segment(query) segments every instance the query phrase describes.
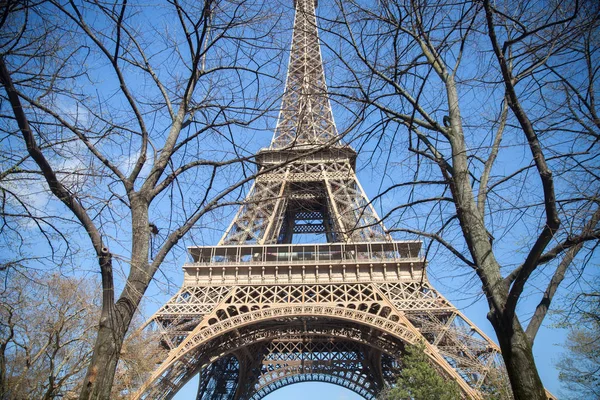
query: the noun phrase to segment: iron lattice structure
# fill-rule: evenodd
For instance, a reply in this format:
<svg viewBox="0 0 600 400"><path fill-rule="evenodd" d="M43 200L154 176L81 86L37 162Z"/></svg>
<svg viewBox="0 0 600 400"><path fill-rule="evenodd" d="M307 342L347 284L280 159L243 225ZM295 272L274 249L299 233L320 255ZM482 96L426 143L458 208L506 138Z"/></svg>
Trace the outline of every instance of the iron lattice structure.
<svg viewBox="0 0 600 400"><path fill-rule="evenodd" d="M395 241L388 235L355 176L355 151L339 141L327 93L317 31L314 0L296 0L296 13L287 81L278 123L270 148L262 150L256 156L260 174L234 219L217 246L189 248L193 261L184 266L185 280L179 292L151 318L161 333L161 344L169 350L168 356L137 394L136 398L169 399L196 374L200 375L197 399L259 399L280 387L301 381L324 381L347 387L370 400L386 385L392 383L401 366L405 345L424 341L426 352L440 373L458 382L465 398L480 398L489 370L501 365L498 347L428 283L420 241ZM321 235L327 243L303 244L293 243L294 236Z"/></svg>

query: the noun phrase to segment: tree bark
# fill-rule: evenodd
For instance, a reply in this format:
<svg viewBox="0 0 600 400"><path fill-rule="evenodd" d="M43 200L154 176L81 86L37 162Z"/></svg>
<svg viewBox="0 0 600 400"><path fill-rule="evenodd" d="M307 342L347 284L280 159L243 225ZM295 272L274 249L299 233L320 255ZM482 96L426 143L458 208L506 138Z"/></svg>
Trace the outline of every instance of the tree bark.
<svg viewBox="0 0 600 400"><path fill-rule="evenodd" d="M512 388L515 400L546 400L547 396L542 382L537 371L532 350L532 345L529 339L515 315L509 318L511 320L505 320L504 317L497 312L490 312L488 318L495 329Z"/></svg>
<svg viewBox="0 0 600 400"><path fill-rule="evenodd" d="M92 399L105 400L110 399L111 390L120 353L124 338L124 331L112 319L102 317L100 324L92 358L88 370L85 383L80 394L80 399L90 400Z"/></svg>

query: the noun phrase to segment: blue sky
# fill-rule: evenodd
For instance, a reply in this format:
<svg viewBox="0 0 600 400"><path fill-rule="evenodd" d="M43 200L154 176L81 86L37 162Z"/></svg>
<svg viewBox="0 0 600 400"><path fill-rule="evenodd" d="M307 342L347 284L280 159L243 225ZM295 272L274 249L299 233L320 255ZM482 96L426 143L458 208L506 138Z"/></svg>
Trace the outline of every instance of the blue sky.
<svg viewBox="0 0 600 400"><path fill-rule="evenodd" d="M480 283L473 277L473 273L467 268L457 268L457 263L446 256L434 252L429 255L429 276L436 288L491 338L495 341L495 334L486 318L487 306L480 294ZM559 385L557 372L553 366L561 349L558 345L564 341L565 332L559 329L543 327L536 339L534 350L536 360L543 382L550 391L557 394ZM185 257L182 249L177 249L157 276L160 288L153 288L149 294L147 315L166 301L169 295L176 291L183 277L181 270ZM266 397L268 400L301 398L334 400L341 399L356 399L360 397L345 389L328 384L305 383L293 385L279 390ZM371 198L380 191L380 181L385 185L390 183L376 167L368 164L368 152L359 155L359 178L367 193ZM271 117L269 126L252 134L244 130L236 133L247 138L249 150L268 144L272 134L273 122ZM505 175L523 160L523 155L511 153L509 157L501 158L498 164L505 164L505 169L495 171L499 175ZM518 259L519 254L508 253L519 246L513 246L518 240L519 230L515 229L512 233L510 246L507 245L505 261L511 258ZM188 386L177 395L176 399L195 399L196 382L192 381ZM391 205L407 200L398 195L382 199L377 210L386 209ZM520 309L533 310L537 296L526 297L520 303ZM198 235L203 238L212 234L205 230L207 225L216 230L212 220L207 223L202 221L203 226L198 226ZM336 121L344 121L343 107L333 104ZM227 216L222 223L227 224L232 216ZM562 286L563 293L569 290L567 286ZM165 287L164 280L169 281L170 287ZM546 324L551 324L553 320L546 318ZM194 239L190 239L186 244L192 244ZM290 14L286 14L288 19L285 23L289 23ZM152 297L159 291L161 296ZM523 320L527 319L528 315L524 313ZM216 243L211 239L206 242ZM95 272L95 265L90 267ZM122 282L117 282L118 287Z"/></svg>
<svg viewBox="0 0 600 400"><path fill-rule="evenodd" d="M360 400L364 398L345 388L328 383L314 382L308 382L290 385L279 389L263 398L266 400L354 400ZM174 400L195 400L197 386L197 380L192 380L174 398Z"/></svg>
<svg viewBox="0 0 600 400"><path fill-rule="evenodd" d="M364 398L347 389L331 384L314 382L316 383L300 383L284 387L272 393L264 398L266 400L300 400L311 399L316 400L320 399L327 400L359 400Z"/></svg>

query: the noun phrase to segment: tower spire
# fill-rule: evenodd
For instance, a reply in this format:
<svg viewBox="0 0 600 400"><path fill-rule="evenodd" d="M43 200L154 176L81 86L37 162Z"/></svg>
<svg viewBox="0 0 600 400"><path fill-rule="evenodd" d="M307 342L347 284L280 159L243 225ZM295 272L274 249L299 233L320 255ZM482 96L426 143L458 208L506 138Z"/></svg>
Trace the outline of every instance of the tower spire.
<svg viewBox="0 0 600 400"><path fill-rule="evenodd" d="M272 149L313 146L328 143L335 139L338 135L329 101L322 60L317 27L315 10L316 0L295 0L295 17L291 50L286 81L286 86L282 101L278 122L271 145Z"/></svg>

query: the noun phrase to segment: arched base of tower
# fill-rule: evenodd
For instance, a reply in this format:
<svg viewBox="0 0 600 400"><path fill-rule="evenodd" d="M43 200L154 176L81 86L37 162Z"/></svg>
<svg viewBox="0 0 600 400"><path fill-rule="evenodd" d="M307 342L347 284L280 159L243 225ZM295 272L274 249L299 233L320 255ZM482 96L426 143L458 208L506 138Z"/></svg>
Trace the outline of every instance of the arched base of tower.
<svg viewBox="0 0 600 400"><path fill-rule="evenodd" d="M258 400L277 389L294 383L314 381L331 383L344 387L368 399L373 399L386 383L390 384L399 370L398 356L382 353L381 349L368 344L361 337L368 333L332 326L335 324L323 324L320 329L303 320L301 324L311 332L298 333L298 326L283 330L257 328L263 338L255 343L242 344L203 368L201 372L197 399L207 400L212 399ZM397 351L402 352L402 344L398 344ZM241 332L245 336L249 332Z"/></svg>
<svg viewBox="0 0 600 400"><path fill-rule="evenodd" d="M313 299L316 303L323 296L332 299L333 295L341 297L334 305L314 304L267 303L258 296L247 297L241 288L228 296L182 340L138 394L139 398L159 399L172 397L182 386L201 370L201 378L198 399L244 399L259 398L275 388L301 380L321 380L345 386L369 399L373 397L387 384L391 383L399 369L406 344L413 344L425 339L405 315L385 300L378 290L349 286L347 293L361 293L355 299L348 298L340 286L322 287ZM485 377L481 371L470 368L467 375L458 375L456 366L449 364L451 360L430 343L424 341L426 352L441 373L458 382L467 397L478 398L478 393L465 380L476 383ZM302 286L291 286L287 288L302 298ZM270 289L270 296L283 296L283 292ZM262 302L262 307L249 306L248 302ZM286 300L294 301L290 294ZM234 305L243 300L247 303Z"/></svg>

